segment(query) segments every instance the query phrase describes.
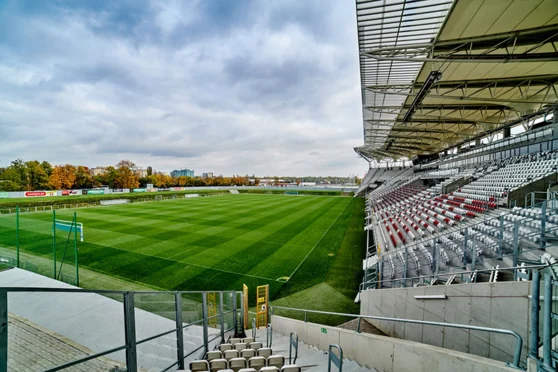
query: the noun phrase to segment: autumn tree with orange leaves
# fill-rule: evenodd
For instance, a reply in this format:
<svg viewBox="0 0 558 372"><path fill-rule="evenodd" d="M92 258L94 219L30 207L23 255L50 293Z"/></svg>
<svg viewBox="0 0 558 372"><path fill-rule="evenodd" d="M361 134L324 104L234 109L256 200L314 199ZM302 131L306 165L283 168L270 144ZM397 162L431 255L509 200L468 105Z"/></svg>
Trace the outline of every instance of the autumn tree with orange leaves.
<svg viewBox="0 0 558 372"><path fill-rule="evenodd" d="M115 186L118 188L127 188L131 189L139 187L139 176L136 171L136 165L132 162L128 160L123 160L118 163L116 167L118 173L115 180Z"/></svg>
<svg viewBox="0 0 558 372"><path fill-rule="evenodd" d="M70 189L74 186L76 179L76 167L69 164L61 166L55 166L49 179L49 182L52 188L57 189Z"/></svg>

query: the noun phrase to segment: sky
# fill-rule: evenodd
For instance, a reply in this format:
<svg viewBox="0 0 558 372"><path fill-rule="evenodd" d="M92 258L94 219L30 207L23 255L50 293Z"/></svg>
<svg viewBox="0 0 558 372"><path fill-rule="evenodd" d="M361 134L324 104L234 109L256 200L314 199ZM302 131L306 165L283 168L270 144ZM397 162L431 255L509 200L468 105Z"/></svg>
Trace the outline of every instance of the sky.
<svg viewBox="0 0 558 372"><path fill-rule="evenodd" d="M196 173L302 176L309 175L362 176L368 165L352 149L363 144L356 22L353 1L323 0L283 0L279 1L221 0L146 1L140 0L82 0L78 1L0 0L0 166L7 166L13 159L46 160L54 164L78 164L90 167L112 165L124 159L165 172L181 168L194 169Z"/></svg>

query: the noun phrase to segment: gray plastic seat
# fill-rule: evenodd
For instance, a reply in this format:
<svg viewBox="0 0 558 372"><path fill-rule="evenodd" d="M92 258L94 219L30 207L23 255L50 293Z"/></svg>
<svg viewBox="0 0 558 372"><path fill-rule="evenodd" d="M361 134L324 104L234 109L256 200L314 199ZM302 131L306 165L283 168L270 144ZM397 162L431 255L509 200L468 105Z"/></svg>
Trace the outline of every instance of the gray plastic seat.
<svg viewBox="0 0 558 372"><path fill-rule="evenodd" d="M212 372L216 372L223 369L228 369L228 363L226 359L215 359L211 361L210 362L210 371Z"/></svg>
<svg viewBox="0 0 558 372"><path fill-rule="evenodd" d="M272 356L272 349L270 348L261 348L257 350L257 354L258 356L262 356L267 359L271 354Z"/></svg>
<svg viewBox="0 0 558 372"><path fill-rule="evenodd" d="M301 372L301 367L297 365L286 365L281 368L281 372Z"/></svg>
<svg viewBox="0 0 558 372"><path fill-rule="evenodd" d="M267 365L269 366L273 366L279 368L283 367L285 363L285 357L281 355L272 355L267 358Z"/></svg>
<svg viewBox="0 0 558 372"><path fill-rule="evenodd" d="M222 359L223 357L221 351L216 350L214 351L208 351L206 355L207 362L208 361L210 361L214 359Z"/></svg>
<svg viewBox="0 0 558 372"><path fill-rule="evenodd" d="M233 345L231 344L223 344L219 345L219 349L222 353L223 352L227 350L231 350L234 349Z"/></svg>
<svg viewBox="0 0 558 372"><path fill-rule="evenodd" d="M256 371L260 371L261 368L266 366L266 359L262 356L255 356L257 357L250 358L248 361L248 365L250 368L254 368Z"/></svg>
<svg viewBox="0 0 558 372"><path fill-rule="evenodd" d="M208 371L210 370L210 366L207 360L196 360L191 362L190 361L189 367L190 371L193 372L197 372Z"/></svg>
<svg viewBox="0 0 558 372"><path fill-rule="evenodd" d="M249 359L252 357L256 356L256 350L252 349L245 349L240 351L240 356L244 358Z"/></svg>
<svg viewBox="0 0 558 372"><path fill-rule="evenodd" d="M229 361L229 369L234 370L232 371L237 372L242 369L247 367L247 360L244 358L238 357L240 358L234 358L230 360Z"/></svg>

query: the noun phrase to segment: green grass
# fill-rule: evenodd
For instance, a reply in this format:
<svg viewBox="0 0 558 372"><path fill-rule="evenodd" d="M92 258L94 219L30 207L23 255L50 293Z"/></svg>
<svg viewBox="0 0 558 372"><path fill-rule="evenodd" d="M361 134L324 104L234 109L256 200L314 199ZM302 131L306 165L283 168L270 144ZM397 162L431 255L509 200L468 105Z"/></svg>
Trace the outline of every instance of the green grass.
<svg viewBox="0 0 558 372"><path fill-rule="evenodd" d="M74 210L85 227L85 242L79 244L79 259L81 271L81 286L89 288L106 288L115 289L128 286L132 289L150 288L172 290L241 290L243 284L248 285L253 295L257 285L270 284L271 299L283 297L298 307L305 302L300 293L312 294L308 299L335 293L336 302L342 304L339 310L347 311L358 288L362 249L362 199L345 197L264 195L243 194L217 196L209 198L181 199L113 206L57 211L57 218L71 220ZM50 212L22 213L20 224L20 245L23 259L31 261L48 274L52 272L52 216ZM15 216L3 214L0 218L0 246L5 247L0 253L5 255L7 248L15 257ZM57 236L59 256L66 241L67 233L59 232ZM70 262L74 259L70 252L67 256ZM67 269L73 268L69 262Z"/></svg>

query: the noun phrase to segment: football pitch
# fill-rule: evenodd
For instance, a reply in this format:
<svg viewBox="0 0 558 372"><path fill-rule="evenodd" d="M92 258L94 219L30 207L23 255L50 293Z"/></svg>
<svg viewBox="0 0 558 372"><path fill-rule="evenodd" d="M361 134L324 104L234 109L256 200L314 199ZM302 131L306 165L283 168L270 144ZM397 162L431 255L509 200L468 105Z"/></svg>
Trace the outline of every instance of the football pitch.
<svg viewBox="0 0 558 372"><path fill-rule="evenodd" d="M350 220L358 206L357 199L348 197L261 195L239 194L163 201L57 211L57 218L71 220L73 212L77 211L78 221L84 224L85 241L79 243L79 266L111 276L144 284L153 288L171 290L211 290L230 289L241 290L243 283L254 289L258 285L269 284L272 298L285 287L291 288L290 293L316 284L316 279L324 279L330 267L335 261ZM22 213L20 220L20 250L27 254L52 259L52 212ZM15 253L15 216L3 214L0 218L0 246Z"/></svg>

